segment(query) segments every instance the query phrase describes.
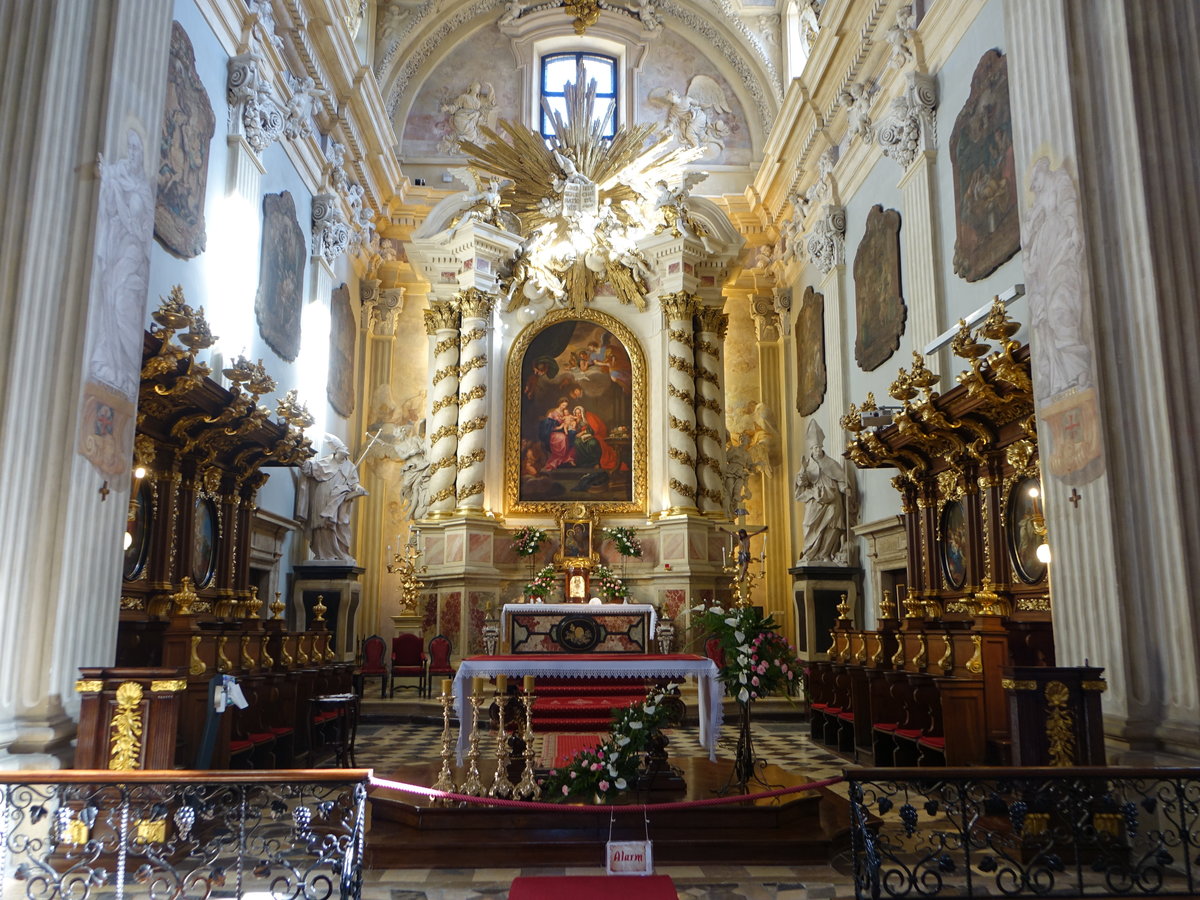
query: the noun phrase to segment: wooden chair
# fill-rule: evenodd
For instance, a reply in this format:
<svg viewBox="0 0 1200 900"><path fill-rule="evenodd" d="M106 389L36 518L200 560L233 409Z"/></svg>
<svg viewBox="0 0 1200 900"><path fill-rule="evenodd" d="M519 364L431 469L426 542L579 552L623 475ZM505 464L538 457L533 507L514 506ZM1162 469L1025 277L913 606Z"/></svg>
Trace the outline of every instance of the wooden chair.
<svg viewBox="0 0 1200 900"><path fill-rule="evenodd" d="M356 693L361 697L365 691L365 682L366 678L381 677L381 698L386 697L391 676L387 654L387 646L383 638L377 635L372 635L364 640L362 647L362 664L355 673Z"/></svg>
<svg viewBox="0 0 1200 900"><path fill-rule="evenodd" d="M450 663L452 644L445 636L438 634L429 643L429 661L426 675L425 688L425 696L432 696L432 686L435 676L451 677L455 676L455 669Z"/></svg>
<svg viewBox="0 0 1200 900"><path fill-rule="evenodd" d="M392 639L390 690L390 696L394 696L396 678L418 678L418 696L424 695L427 657L423 649L421 636L413 634L402 634Z"/></svg>

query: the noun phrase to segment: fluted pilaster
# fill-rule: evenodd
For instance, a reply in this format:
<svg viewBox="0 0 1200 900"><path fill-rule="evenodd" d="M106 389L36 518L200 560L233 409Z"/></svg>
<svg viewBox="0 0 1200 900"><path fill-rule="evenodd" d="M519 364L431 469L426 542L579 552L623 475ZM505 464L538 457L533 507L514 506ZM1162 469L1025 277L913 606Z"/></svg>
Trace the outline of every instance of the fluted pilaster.
<svg viewBox="0 0 1200 900"><path fill-rule="evenodd" d="M487 399L488 360L487 349L487 330L494 301L493 297L475 289L469 289L461 294L458 300L461 318L458 395L457 495L457 511L467 513L482 511L484 504L484 471L489 403Z"/></svg>
<svg viewBox="0 0 1200 900"><path fill-rule="evenodd" d="M451 301L435 301L424 314L426 331L433 342L434 369L431 381L430 449L431 463L429 516L450 515L455 508L458 452L459 418L459 358L460 354L459 311Z"/></svg>
<svg viewBox="0 0 1200 900"><path fill-rule="evenodd" d="M694 356L693 315L697 305L694 295L686 292L677 292L660 298L667 334L667 367L668 457L667 463L669 512L695 511L697 496L696 466L697 462L696 420L694 387L697 373Z"/></svg>
<svg viewBox="0 0 1200 900"><path fill-rule="evenodd" d="M696 369L695 394L698 497L698 507L705 514L724 514L725 507L723 471L725 467L726 422L723 405L724 394L720 350L728 325L728 316L717 307L701 307L696 314L696 339L694 355Z"/></svg>
<svg viewBox="0 0 1200 900"><path fill-rule="evenodd" d="M931 150L917 154L899 182L903 197L904 226L901 230L907 269L908 287L909 327L914 349L920 352L943 331L942 312L943 305L941 283L938 274L941 263L939 228L935 198L935 155ZM934 371L944 371L938 362L938 357L945 357L946 350L926 360L927 366Z"/></svg>

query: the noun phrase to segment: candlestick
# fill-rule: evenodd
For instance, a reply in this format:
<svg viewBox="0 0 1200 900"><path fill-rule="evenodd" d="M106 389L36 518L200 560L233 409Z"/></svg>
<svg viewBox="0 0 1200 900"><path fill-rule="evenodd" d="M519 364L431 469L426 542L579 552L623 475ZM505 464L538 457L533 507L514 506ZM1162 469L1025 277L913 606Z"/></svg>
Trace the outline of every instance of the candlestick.
<svg viewBox="0 0 1200 900"><path fill-rule="evenodd" d="M503 675L498 675L496 697L498 717L496 749L496 770L492 785L487 792L489 796L503 798L512 797L514 787L508 776L507 772L510 762L510 751L505 723L505 713L508 700L507 693L507 678Z"/></svg>
<svg viewBox="0 0 1200 900"><path fill-rule="evenodd" d="M482 700L482 691L478 684L480 679L476 678L476 691L469 697L471 726L469 748L467 756L467 778L460 787L460 793L470 796L482 796L486 795L486 789L482 782L478 768L479 752L479 731L478 727L479 711Z"/></svg>
<svg viewBox="0 0 1200 900"><path fill-rule="evenodd" d="M525 720L524 740L525 744L524 756L525 766L521 779L513 791L514 799L537 800L541 795L541 790L534 778L534 766L535 752L533 744L534 740L532 725L532 708L536 696L532 693L533 677L526 675L525 680L525 690L520 699L524 706Z"/></svg>
<svg viewBox="0 0 1200 900"><path fill-rule="evenodd" d="M450 727L452 698L449 680L444 680L441 701L443 709L443 724L441 756L442 762L440 774L433 786L434 790L449 792L456 792L456 787L453 780L450 760L454 752L451 746L451 732ZM448 805L450 801L440 798L435 803Z"/></svg>

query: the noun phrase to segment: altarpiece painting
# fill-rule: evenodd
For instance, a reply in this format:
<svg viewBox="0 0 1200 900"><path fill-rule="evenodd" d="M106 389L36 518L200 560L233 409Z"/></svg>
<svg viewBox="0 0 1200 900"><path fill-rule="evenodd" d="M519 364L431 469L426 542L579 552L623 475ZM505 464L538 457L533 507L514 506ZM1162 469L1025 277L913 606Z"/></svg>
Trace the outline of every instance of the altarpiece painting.
<svg viewBox="0 0 1200 900"><path fill-rule="evenodd" d="M584 503L597 512L635 511L644 506L644 364L642 352L631 332L615 319L592 311L557 310L519 336L510 357L508 377L508 424L506 446L507 495L510 507L519 511L552 511L567 503Z"/></svg>
<svg viewBox="0 0 1200 900"><path fill-rule="evenodd" d="M812 414L820 407L826 391L827 383L824 331L824 296L810 285L805 289L797 316L795 331L797 354L797 395L796 406L798 414L805 416Z"/></svg>
<svg viewBox="0 0 1200 900"><path fill-rule="evenodd" d="M300 345L305 260L307 252L305 236L297 221L295 204L289 192L285 191L264 196L259 289L255 301L255 313L263 339L280 358L289 362L294 361L299 353Z"/></svg>
<svg viewBox="0 0 1200 900"><path fill-rule="evenodd" d="M863 371L872 371L886 361L898 348L905 326L907 311L902 295L899 236L901 222L898 210L886 210L880 205L875 205L868 214L865 232L855 256L854 270L857 329L855 343L855 359Z"/></svg>
<svg viewBox="0 0 1200 900"><path fill-rule="evenodd" d="M196 70L194 51L189 37L179 22L172 22L167 86L160 141L154 233L160 244L173 254L184 259L195 257L206 249L206 235L204 209L210 143L215 132L215 116L207 94Z"/></svg>
<svg viewBox="0 0 1200 900"><path fill-rule="evenodd" d="M956 217L956 238L953 260L953 271L968 282L978 281L990 274L1020 249L1020 234L1006 57L994 48L983 55L972 77L970 95L956 119L949 143Z"/></svg>
<svg viewBox="0 0 1200 900"><path fill-rule="evenodd" d="M356 325L348 287L344 283L331 293L331 319L327 397L332 407L339 415L348 418L353 414L355 406L354 371Z"/></svg>

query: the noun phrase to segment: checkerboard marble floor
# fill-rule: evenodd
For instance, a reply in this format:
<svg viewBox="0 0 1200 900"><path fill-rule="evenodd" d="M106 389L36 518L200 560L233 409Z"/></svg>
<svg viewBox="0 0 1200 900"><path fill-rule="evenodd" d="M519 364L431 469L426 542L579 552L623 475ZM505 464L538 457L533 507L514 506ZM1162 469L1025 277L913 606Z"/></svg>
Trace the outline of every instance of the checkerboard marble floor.
<svg viewBox="0 0 1200 900"><path fill-rule="evenodd" d="M714 865L657 867L656 872L672 876L680 900L817 900L854 897L850 859L836 859L827 866L752 866ZM378 870L365 873L364 900L506 900L512 880L521 875L603 875L603 868L550 868L514 869L430 869ZM356 750L358 766L373 768L382 776L402 765L440 760L441 725L367 721L360 726ZM806 722L790 721L753 724L756 755L768 762L819 780L839 775L851 764L808 739ZM669 731L671 754L682 756L704 756L696 730L686 728ZM717 752L724 758L733 755L737 733L727 725ZM621 893L614 886L614 898Z"/></svg>

